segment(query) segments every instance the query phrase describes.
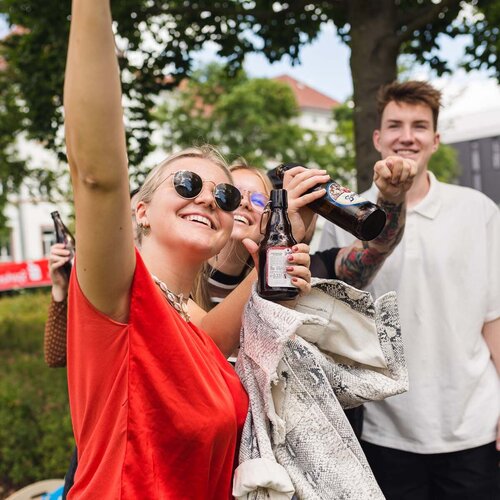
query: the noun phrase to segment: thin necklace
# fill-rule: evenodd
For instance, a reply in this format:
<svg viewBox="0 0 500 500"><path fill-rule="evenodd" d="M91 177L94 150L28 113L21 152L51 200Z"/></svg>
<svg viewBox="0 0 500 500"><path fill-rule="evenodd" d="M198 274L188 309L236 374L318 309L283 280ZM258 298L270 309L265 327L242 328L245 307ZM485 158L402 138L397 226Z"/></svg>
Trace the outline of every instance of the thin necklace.
<svg viewBox="0 0 500 500"><path fill-rule="evenodd" d="M180 294L176 294L169 289L166 284L154 275L151 275L153 279L163 293L167 300L174 308L186 322L190 322L190 318L188 308L188 298L185 298L182 293Z"/></svg>

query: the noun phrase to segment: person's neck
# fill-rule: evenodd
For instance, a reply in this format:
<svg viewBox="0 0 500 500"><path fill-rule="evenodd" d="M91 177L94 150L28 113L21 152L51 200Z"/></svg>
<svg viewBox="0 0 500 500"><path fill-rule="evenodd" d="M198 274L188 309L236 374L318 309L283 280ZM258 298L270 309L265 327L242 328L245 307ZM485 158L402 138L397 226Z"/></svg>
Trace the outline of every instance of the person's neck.
<svg viewBox="0 0 500 500"><path fill-rule="evenodd" d="M193 286L194 280L203 263L194 262L186 259L186 254L181 255L171 251L167 252L163 249L148 243L142 245L140 250L141 256L149 272L163 282L169 290L178 295L182 293L184 297L189 297Z"/></svg>
<svg viewBox="0 0 500 500"><path fill-rule="evenodd" d="M411 188L409 190L407 194L406 199L407 208L411 208L419 204L425 197L428 193L430 189L430 181L427 168L426 167L423 171L416 176Z"/></svg>
<svg viewBox="0 0 500 500"><path fill-rule="evenodd" d="M249 256L248 252L244 246L240 241L230 240L219 253L217 257L218 258L212 257L209 262L212 268L230 276L240 276L246 265Z"/></svg>

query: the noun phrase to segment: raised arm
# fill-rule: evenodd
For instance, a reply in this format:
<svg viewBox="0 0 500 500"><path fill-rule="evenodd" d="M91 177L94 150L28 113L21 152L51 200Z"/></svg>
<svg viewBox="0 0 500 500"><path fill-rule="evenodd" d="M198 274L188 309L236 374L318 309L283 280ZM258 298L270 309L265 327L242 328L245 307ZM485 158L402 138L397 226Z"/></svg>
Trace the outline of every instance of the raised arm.
<svg viewBox="0 0 500 500"><path fill-rule="evenodd" d="M376 163L374 167L374 180L380 192L377 202L387 213L387 222L381 234L373 240L368 242L357 240L349 246L341 248L335 259L335 268L337 277L349 284L358 288L363 288L368 285L382 265L385 260L392 252L403 236L406 214L406 193L411 186L416 173L416 164L411 160L403 159L399 157L389 157Z"/></svg>
<svg viewBox="0 0 500 500"><path fill-rule="evenodd" d="M116 56L109 0L73 0L71 27L66 71L64 95L66 142L74 195L76 218L76 235L78 242L76 265L79 283L84 293L97 309L119 321L127 321L129 289L135 267L135 258L130 213L127 162L119 72Z"/></svg>

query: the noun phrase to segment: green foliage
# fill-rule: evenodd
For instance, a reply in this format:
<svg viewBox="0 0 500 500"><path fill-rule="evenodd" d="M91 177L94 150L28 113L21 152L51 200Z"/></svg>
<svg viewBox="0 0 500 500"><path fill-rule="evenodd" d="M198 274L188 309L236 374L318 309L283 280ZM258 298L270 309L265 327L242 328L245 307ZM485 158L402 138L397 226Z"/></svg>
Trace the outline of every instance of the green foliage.
<svg viewBox="0 0 500 500"><path fill-rule="evenodd" d="M428 168L436 175L437 179L443 182L450 183L455 182L460 173L460 167L458 161L458 152L451 146L443 144L440 144L439 148L432 156L429 162Z"/></svg>
<svg viewBox="0 0 500 500"><path fill-rule="evenodd" d="M312 41L326 23L334 23L339 37L352 49L351 67L354 86L356 145L360 174L358 180L366 182L370 175L366 175L373 162L370 137L376 120L374 109L368 103L373 101L378 87L396 77L396 60L399 54L406 54L414 61L427 64L439 74L451 70L439 52L440 35L454 37L463 34L473 35L464 62L465 69L488 68L499 78L499 34L500 8L497 0L443 0L436 2L417 0L385 0L378 2L348 0L303 2L252 0L123 0L111 3L117 40L119 63L121 67L126 115L128 152L131 165L138 168L142 160L151 150L153 100L162 90L175 87L181 79L192 74L193 54L209 42L217 48L219 56L226 60L233 76L243 63L246 54L260 52L270 61L277 61L287 54L293 63L298 63L301 48ZM0 0L0 12L5 13L8 24L22 26L27 29L0 42L0 55L7 63L7 70L0 71L0 138L0 211L7 191L13 192L27 174L26 167L19 162L12 144L19 130L26 130L28 135L64 157L61 131L63 78L69 27L71 1L54 0ZM257 148L269 149L265 135L253 141ZM304 156L311 147L312 140L304 143ZM40 174L40 182L50 183L51 179ZM209 131L199 127L198 134L204 137ZM460 15L465 6L473 15ZM230 143L237 133L231 129ZM297 131L290 130L290 142ZM262 145L255 141L262 138Z"/></svg>
<svg viewBox="0 0 500 500"><path fill-rule="evenodd" d="M49 302L49 295L45 292L0 297L0 389L0 493L19 488L34 481L50 478L64 477L70 458L73 442L69 411L65 369L49 369L43 361L43 333Z"/></svg>
<svg viewBox="0 0 500 500"><path fill-rule="evenodd" d="M335 159L336 165L343 170L349 172L355 171L356 167L356 155L354 143L353 101L348 101L333 109L333 117L336 123L336 127L335 131L336 137L335 141L336 147L336 155Z"/></svg>
<svg viewBox="0 0 500 500"><path fill-rule="evenodd" d="M337 168L336 157L336 147L328 137L320 137L312 131L301 127L296 122L299 112L292 90L284 83L267 79L250 79L241 71L233 78L228 79L226 69L219 65L212 64L196 72L184 90L178 92L177 99L159 107L156 116L163 129L167 129L164 138L164 146L168 151L176 146L186 147L194 143L207 142L216 146L231 160L242 156L252 165L264 167L271 161L276 163L294 161L330 169L336 177L343 177L346 173ZM345 163L344 170L353 169Z"/></svg>

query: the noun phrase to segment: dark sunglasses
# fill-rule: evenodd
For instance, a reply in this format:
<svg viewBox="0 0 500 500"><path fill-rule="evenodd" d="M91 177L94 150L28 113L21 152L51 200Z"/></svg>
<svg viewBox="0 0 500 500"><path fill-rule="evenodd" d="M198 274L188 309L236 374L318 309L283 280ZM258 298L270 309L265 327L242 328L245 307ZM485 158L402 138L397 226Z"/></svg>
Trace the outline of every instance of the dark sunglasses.
<svg viewBox="0 0 500 500"><path fill-rule="evenodd" d="M178 195L186 199L195 199L202 191L204 182L213 182L211 181L205 181L197 174L193 172L185 170L181 170L172 174L173 185ZM241 194L236 187L228 183L215 184L212 192L217 205L222 211L230 212L234 211L240 204L241 198Z"/></svg>
<svg viewBox="0 0 500 500"><path fill-rule="evenodd" d="M252 191L244 189L238 187L238 190L242 193L247 193L248 198L253 208L257 211L262 212L266 206L270 198L263 193L256 191Z"/></svg>

